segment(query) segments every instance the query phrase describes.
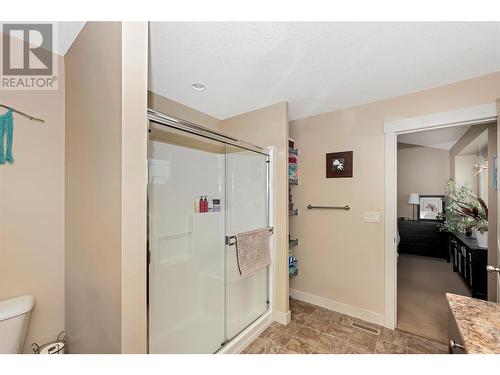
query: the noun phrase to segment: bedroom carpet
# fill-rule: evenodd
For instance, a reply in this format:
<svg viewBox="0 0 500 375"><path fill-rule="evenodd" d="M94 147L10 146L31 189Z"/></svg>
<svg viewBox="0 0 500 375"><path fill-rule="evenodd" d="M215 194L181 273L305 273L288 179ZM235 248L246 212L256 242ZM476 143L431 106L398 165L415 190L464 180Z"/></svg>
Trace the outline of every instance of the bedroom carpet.
<svg viewBox="0 0 500 375"><path fill-rule="evenodd" d="M401 254L398 261L398 329L444 343L448 342L448 307L445 295L446 292L470 296L469 290L458 274L453 272L451 263L447 263L444 259Z"/></svg>

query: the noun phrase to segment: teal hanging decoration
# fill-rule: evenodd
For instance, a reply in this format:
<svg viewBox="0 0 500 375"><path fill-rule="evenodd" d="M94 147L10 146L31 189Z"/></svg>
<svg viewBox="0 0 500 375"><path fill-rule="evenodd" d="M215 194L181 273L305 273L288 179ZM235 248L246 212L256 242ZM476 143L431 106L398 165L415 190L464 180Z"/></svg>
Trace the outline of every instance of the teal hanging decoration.
<svg viewBox="0 0 500 375"><path fill-rule="evenodd" d="M0 116L0 164L5 164L6 161L11 164L12 164L14 160L12 155L13 133L13 120L12 109L8 109L6 113ZM3 146L5 142L5 147Z"/></svg>

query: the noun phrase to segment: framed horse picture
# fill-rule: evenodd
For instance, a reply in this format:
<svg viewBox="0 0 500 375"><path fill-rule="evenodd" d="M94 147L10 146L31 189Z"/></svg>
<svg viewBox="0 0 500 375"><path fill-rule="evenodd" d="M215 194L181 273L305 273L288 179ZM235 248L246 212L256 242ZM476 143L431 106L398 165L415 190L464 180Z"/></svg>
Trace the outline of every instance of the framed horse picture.
<svg viewBox="0 0 500 375"><path fill-rule="evenodd" d="M340 178L353 177L353 151L343 151L345 152L327 153L326 156L326 178Z"/></svg>

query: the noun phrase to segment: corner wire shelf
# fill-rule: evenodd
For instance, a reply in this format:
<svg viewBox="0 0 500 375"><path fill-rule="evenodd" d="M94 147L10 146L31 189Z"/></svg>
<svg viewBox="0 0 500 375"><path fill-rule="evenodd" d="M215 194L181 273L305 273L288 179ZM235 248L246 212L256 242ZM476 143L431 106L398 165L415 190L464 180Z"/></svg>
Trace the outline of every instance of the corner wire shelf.
<svg viewBox="0 0 500 375"><path fill-rule="evenodd" d="M293 252L292 248L293 248L298 245L299 241L298 239L292 239L294 240L289 240L289 255L293 256ZM295 266L291 266L293 267L289 267L289 277L291 278L297 276L299 271L297 267ZM296 177L289 177L289 185L293 185L297 186L299 182L298 177L294 176ZM299 152L297 148L289 147L289 154L293 155L298 156ZM299 210L297 209L291 209L293 210L289 210L289 216L295 216L299 214Z"/></svg>

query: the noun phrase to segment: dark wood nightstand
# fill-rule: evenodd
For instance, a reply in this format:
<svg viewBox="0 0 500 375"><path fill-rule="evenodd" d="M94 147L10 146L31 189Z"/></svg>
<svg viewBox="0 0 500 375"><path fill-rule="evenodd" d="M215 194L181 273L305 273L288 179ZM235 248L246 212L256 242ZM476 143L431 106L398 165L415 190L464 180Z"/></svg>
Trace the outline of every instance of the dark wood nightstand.
<svg viewBox="0 0 500 375"><path fill-rule="evenodd" d="M398 220L398 225L400 240L398 251L404 254L411 254L448 259L449 262L449 253L447 243L448 237L447 233L439 231L440 222L434 221L402 220Z"/></svg>

